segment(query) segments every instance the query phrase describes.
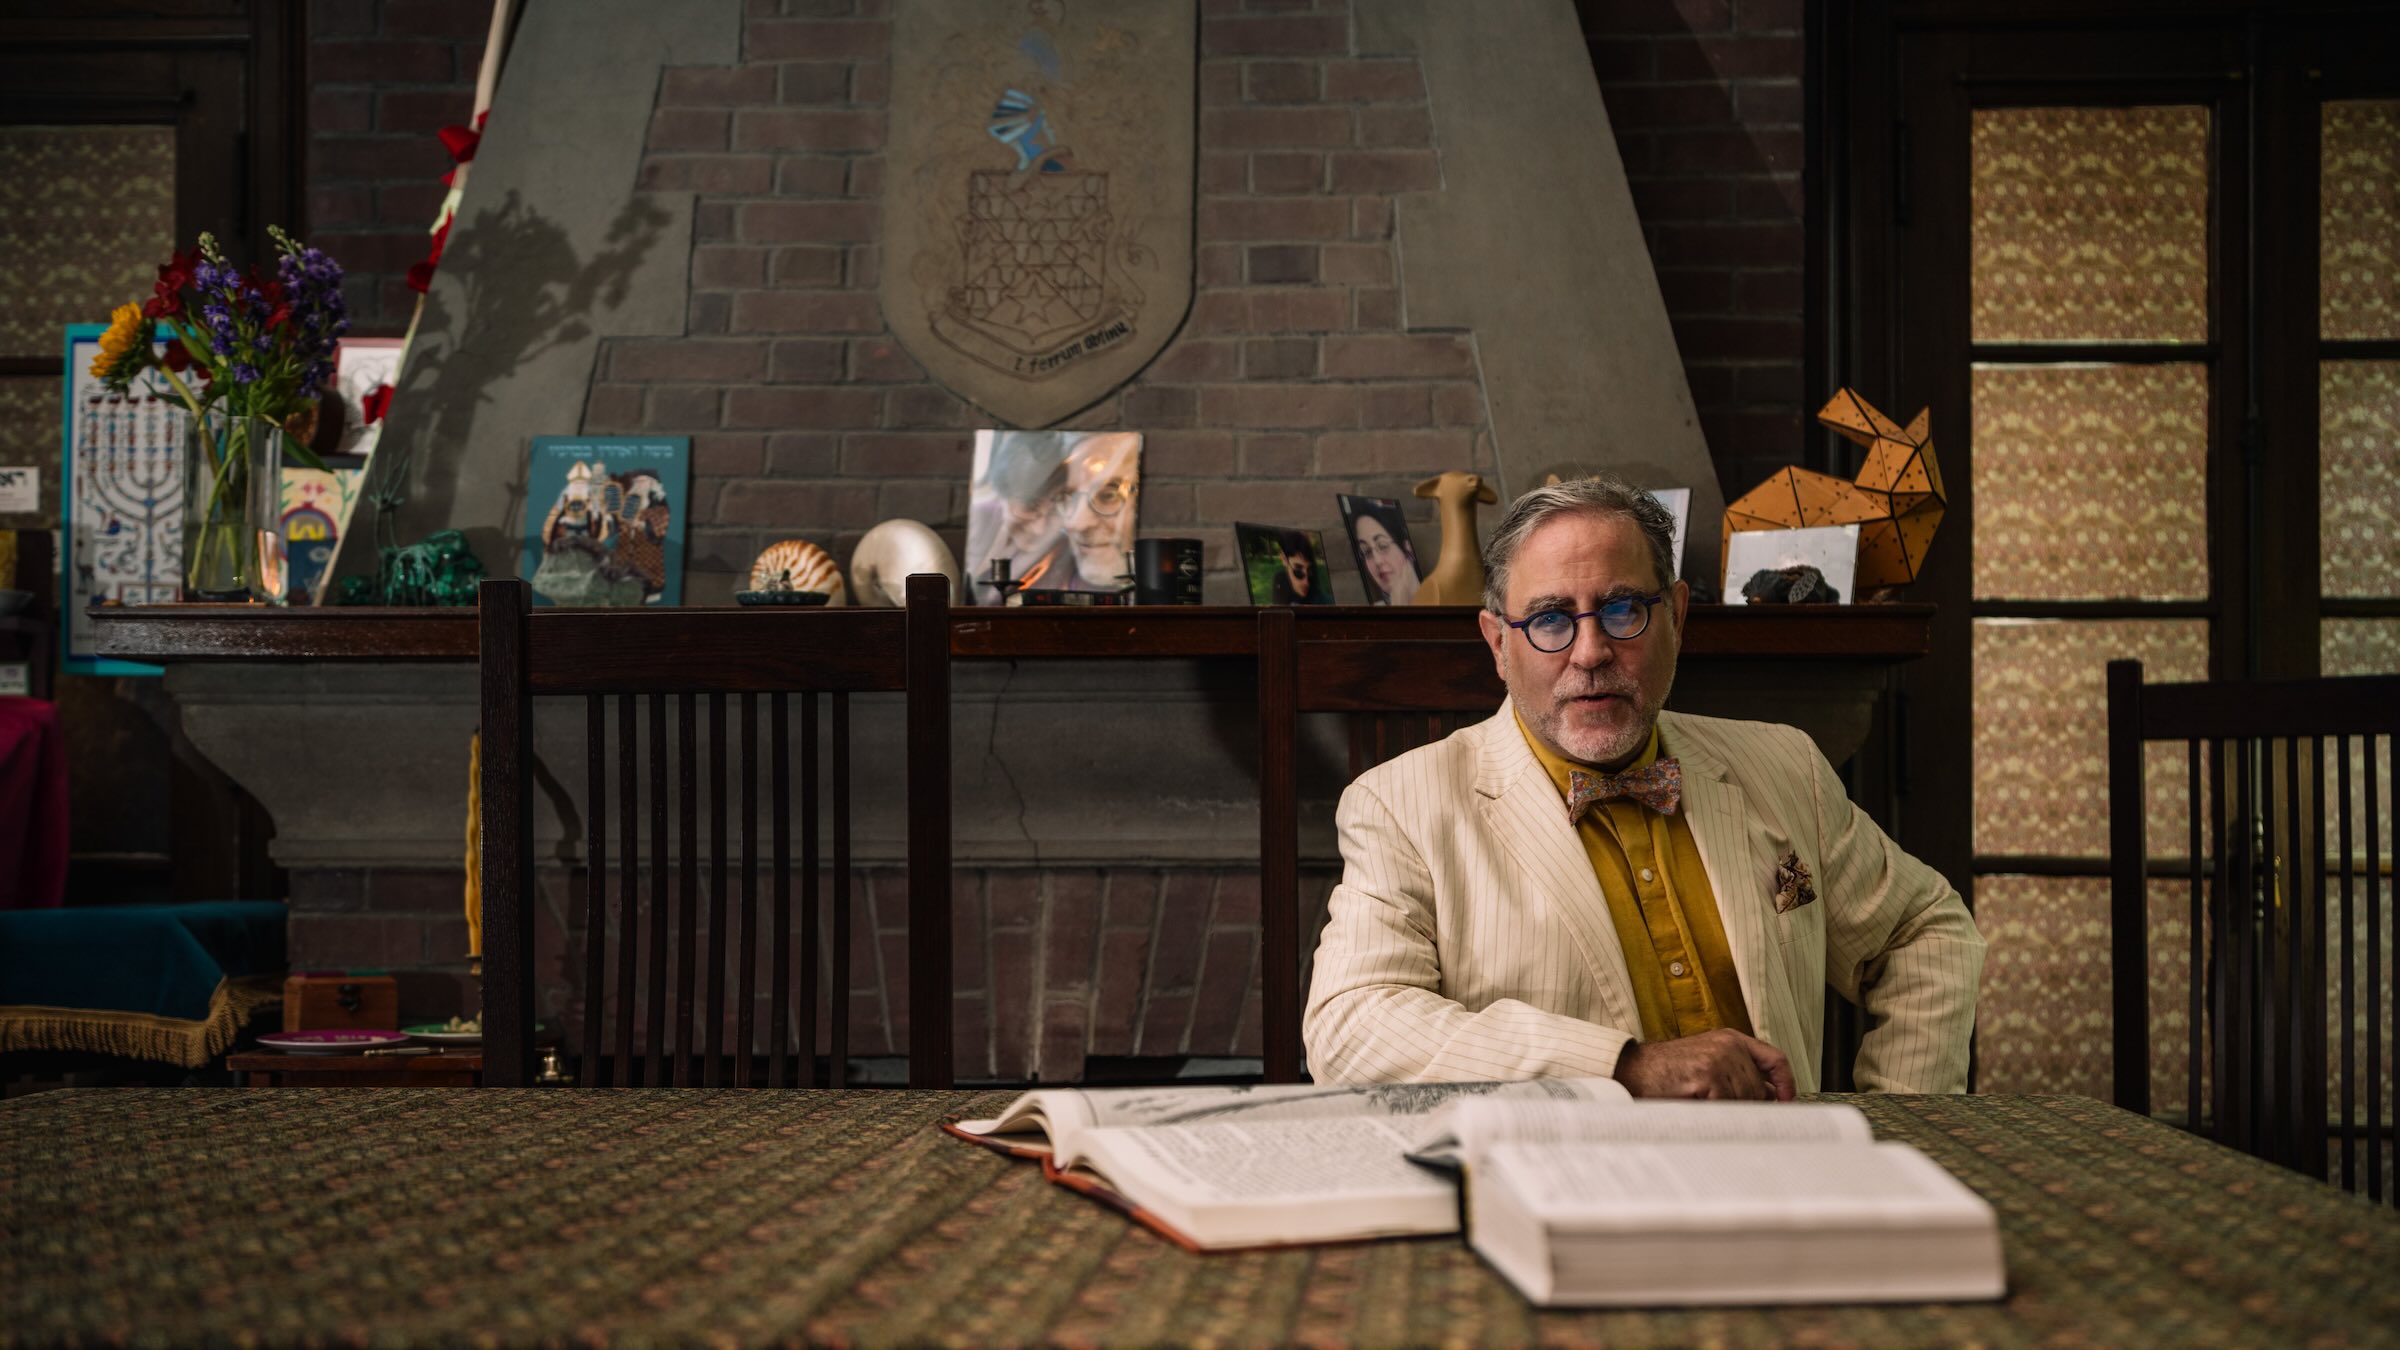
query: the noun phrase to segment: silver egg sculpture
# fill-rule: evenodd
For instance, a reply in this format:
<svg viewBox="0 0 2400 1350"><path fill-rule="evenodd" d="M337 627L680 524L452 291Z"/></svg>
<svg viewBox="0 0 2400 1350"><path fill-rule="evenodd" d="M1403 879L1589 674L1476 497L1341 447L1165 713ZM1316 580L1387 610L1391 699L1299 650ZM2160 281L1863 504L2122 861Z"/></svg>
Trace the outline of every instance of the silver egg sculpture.
<svg viewBox="0 0 2400 1350"><path fill-rule="evenodd" d="M885 521L870 529L860 540L853 553L850 568L850 589L858 605L899 607L905 604L906 578L915 573L938 573L948 580L953 604L960 593L960 573L954 554L935 531L918 521L903 518Z"/></svg>

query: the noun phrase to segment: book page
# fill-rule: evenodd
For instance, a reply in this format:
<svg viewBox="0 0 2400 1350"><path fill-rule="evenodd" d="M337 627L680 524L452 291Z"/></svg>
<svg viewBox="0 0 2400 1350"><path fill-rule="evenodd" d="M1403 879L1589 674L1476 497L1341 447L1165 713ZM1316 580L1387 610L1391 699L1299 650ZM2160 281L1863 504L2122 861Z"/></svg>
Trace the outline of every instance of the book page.
<svg viewBox="0 0 2400 1350"><path fill-rule="evenodd" d="M1689 1142L1775 1141L1865 1144L1872 1142L1872 1128L1856 1107L1832 1103L1776 1103L1664 1100L1568 1103L1552 1101L1482 1098L1453 1104L1429 1119L1411 1154L1416 1160L1434 1166L1454 1166L1504 1141Z"/></svg>
<svg viewBox="0 0 2400 1350"><path fill-rule="evenodd" d="M1610 1079L1550 1079L1510 1083L1418 1083L1341 1087L1300 1084L1274 1084L1110 1089L1051 1089L1025 1094L992 1121L960 1121L955 1129L968 1135L1002 1137L1017 1151L1035 1151L1042 1145L1061 1153L1071 1152L1081 1132L1094 1127L1135 1128L1220 1121L1344 1118L1419 1119L1462 1097L1577 1103L1628 1100L1623 1088Z"/></svg>
<svg viewBox="0 0 2400 1350"><path fill-rule="evenodd" d="M1356 1117L1277 1121L1154 1126L1132 1130L1102 1129L1087 1133L1085 1144L1096 1170L1130 1190L1154 1191L1190 1202L1340 1197L1364 1192L1451 1193L1450 1183L1404 1161L1405 1131L1386 1120Z"/></svg>
<svg viewBox="0 0 2400 1350"><path fill-rule="evenodd" d="M1766 1228L1781 1223L1816 1222L1834 1214L1858 1223L1920 1223L1946 1215L1989 1223L1989 1208L1979 1197L1909 1145L1894 1143L1860 1146L1819 1142L1776 1144L1706 1143L1630 1144L1602 1148L1579 1143L1506 1142L1494 1145L1475 1174L1475 1183L1509 1187L1531 1212L1565 1228L1731 1226Z"/></svg>

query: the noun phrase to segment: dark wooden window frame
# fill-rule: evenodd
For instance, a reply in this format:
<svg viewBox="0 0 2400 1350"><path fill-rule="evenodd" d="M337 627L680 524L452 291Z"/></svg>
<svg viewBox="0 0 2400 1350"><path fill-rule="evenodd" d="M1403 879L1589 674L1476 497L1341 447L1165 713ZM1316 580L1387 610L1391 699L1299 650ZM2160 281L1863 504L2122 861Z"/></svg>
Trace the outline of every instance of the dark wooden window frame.
<svg viewBox="0 0 2400 1350"><path fill-rule="evenodd" d="M2400 617L2400 600L2319 596L2317 389L2319 359L2400 356L2400 342L2319 342L2317 290L2319 107L2326 100L2400 95L2387 53L2400 46L2400 15L2367 0L2290 4L2229 0L1824 0L1809 7L1809 368L1817 386L1855 385L1899 406L1931 405L1950 499L1943 537L1911 597L1937 603L1932 659L1903 674L1902 842L1971 892L1976 871L2105 877L2106 860L2060 856L1977 857L1973 852L1972 622L1976 617L2212 619L2210 677L2304 677L2317 674L2321 616ZM2067 349L1970 341L1967 120L1974 108L2054 103L2093 106L2199 102L2211 109L2211 331L2205 344L2076 344L2078 360L2202 360L2210 366L2207 600L2162 602L1978 602L1972 597L1971 366L1976 360L2058 360ZM1856 451L1826 435L1802 458L1838 472L1856 468Z"/></svg>

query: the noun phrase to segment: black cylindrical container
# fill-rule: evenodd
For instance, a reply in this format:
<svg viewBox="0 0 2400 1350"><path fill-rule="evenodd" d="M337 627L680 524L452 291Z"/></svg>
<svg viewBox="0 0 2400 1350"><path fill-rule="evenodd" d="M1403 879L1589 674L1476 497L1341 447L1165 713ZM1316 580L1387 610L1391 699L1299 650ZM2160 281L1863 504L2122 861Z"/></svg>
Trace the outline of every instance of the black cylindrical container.
<svg viewBox="0 0 2400 1350"><path fill-rule="evenodd" d="M1135 541L1136 602L1142 604L1174 604L1197 605L1202 603L1202 545L1200 540L1188 538L1143 538Z"/></svg>

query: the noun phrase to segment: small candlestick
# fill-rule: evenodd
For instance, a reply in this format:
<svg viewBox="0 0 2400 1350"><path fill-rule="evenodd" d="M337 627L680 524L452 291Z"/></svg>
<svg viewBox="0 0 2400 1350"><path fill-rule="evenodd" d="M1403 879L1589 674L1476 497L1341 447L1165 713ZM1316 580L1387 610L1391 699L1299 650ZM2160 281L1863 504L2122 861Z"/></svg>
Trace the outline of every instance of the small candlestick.
<svg viewBox="0 0 2400 1350"><path fill-rule="evenodd" d="M999 600L1004 603L1020 589L1020 584L1013 578L1011 561L1005 557L994 557L990 561L984 584L991 586L997 591Z"/></svg>

